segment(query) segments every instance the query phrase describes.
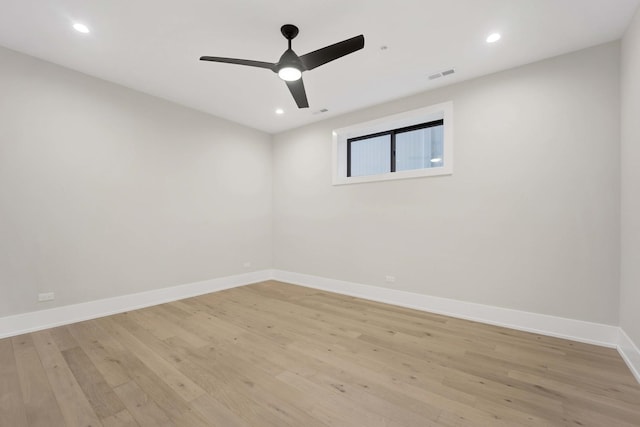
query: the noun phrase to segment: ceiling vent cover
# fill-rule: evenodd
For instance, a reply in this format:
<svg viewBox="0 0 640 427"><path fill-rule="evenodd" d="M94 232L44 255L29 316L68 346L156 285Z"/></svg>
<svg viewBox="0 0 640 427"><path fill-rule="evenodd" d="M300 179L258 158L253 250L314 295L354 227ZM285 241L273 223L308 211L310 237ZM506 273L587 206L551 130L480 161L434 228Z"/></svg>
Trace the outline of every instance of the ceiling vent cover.
<svg viewBox="0 0 640 427"><path fill-rule="evenodd" d="M434 80L437 79L441 77L445 77L451 75L455 73L455 69L451 68L453 69L450 69L435 73L428 76L429 81L430 80Z"/></svg>

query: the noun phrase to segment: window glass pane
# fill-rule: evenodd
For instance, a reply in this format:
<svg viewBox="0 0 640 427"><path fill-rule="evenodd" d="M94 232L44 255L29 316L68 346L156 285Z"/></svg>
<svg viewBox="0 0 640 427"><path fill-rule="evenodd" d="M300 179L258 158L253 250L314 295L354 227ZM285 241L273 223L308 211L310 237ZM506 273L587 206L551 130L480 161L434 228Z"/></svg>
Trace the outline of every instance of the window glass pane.
<svg viewBox="0 0 640 427"><path fill-rule="evenodd" d="M351 176L359 176L381 174L390 172L390 140L390 135L379 136L350 142L351 152Z"/></svg>
<svg viewBox="0 0 640 427"><path fill-rule="evenodd" d="M396 134L396 171L440 167L444 166L443 148L444 142L443 125L442 125Z"/></svg>

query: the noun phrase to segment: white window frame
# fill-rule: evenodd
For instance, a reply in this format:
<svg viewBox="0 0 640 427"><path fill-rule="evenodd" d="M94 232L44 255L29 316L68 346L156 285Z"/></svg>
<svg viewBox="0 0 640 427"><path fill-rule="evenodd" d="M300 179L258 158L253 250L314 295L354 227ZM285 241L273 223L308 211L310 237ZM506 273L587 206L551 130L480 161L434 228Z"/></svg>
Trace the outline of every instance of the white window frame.
<svg viewBox="0 0 640 427"><path fill-rule="evenodd" d="M340 185L402 179L448 175L453 174L453 102L450 101L434 105L393 115L343 128L333 130L333 160L332 185ZM437 167L391 172L374 175L347 177L347 140L362 136L411 126L441 119L443 120L444 145L443 150L444 163L442 167Z"/></svg>

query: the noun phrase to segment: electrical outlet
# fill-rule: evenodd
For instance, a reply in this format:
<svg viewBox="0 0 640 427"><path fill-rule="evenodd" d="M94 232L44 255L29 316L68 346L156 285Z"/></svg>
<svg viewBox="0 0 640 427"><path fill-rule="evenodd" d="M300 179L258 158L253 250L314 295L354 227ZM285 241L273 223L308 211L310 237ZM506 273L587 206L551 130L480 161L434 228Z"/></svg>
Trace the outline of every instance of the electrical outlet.
<svg viewBox="0 0 640 427"><path fill-rule="evenodd" d="M251 267L251 263L250 261L246 261L243 263L243 267L245 268L249 268Z"/></svg>
<svg viewBox="0 0 640 427"><path fill-rule="evenodd" d="M385 275L385 281L388 283L395 283L396 279L396 277L391 275L387 275L386 277Z"/></svg>
<svg viewBox="0 0 640 427"><path fill-rule="evenodd" d="M42 293L38 294L38 301L41 302L51 301L55 299L55 296L54 292L50 292L48 293Z"/></svg>

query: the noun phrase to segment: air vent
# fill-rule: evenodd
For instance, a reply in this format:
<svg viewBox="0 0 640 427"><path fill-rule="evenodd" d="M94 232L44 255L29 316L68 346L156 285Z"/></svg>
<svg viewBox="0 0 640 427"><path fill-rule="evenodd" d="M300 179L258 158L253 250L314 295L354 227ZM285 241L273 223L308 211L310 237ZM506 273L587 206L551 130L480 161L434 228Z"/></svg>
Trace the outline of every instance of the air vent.
<svg viewBox="0 0 640 427"><path fill-rule="evenodd" d="M429 75L428 78L430 80L434 80L439 78L448 76L455 73L455 69L452 68L452 69L445 70L440 72Z"/></svg>

